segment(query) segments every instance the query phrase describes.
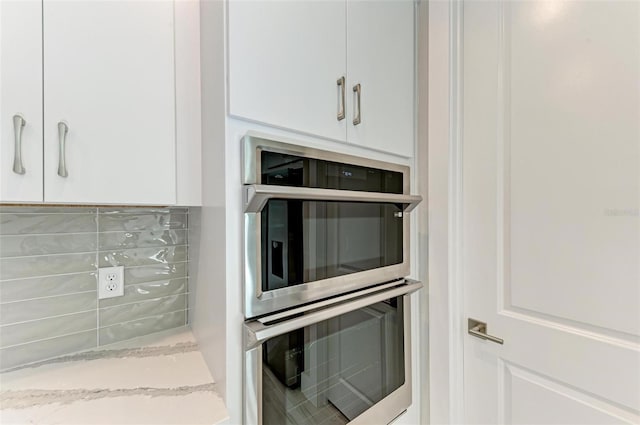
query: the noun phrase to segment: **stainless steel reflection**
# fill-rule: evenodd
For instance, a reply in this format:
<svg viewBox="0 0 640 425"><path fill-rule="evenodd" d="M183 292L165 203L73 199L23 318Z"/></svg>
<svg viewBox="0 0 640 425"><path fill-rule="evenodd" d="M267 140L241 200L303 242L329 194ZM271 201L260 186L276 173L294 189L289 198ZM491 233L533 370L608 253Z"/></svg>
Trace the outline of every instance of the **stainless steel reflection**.
<svg viewBox="0 0 640 425"><path fill-rule="evenodd" d="M321 150L287 143L280 141L267 139L250 132L243 139L243 184L260 184L261 169L260 154L262 150L286 154L295 155L336 162L367 167L385 169L391 171L399 172L403 174L403 193L407 195L410 194L410 169L406 166L349 155L336 152Z"/></svg>
<svg viewBox="0 0 640 425"><path fill-rule="evenodd" d="M252 321L244 324L245 366L244 403L244 424L262 424L262 342L270 338L357 310L387 299L402 296L403 300L404 370L404 383L397 389L350 422L355 425L376 423L383 424L389 423L411 405L411 378L412 374L411 365L411 305L410 294L421 288L422 284L418 282L413 282L391 289L364 296L348 302L311 312L302 316L282 321L272 325L268 324L272 316L266 317L259 321ZM316 306L309 306L313 310Z"/></svg>
<svg viewBox="0 0 640 425"><path fill-rule="evenodd" d="M416 283L416 281L409 279L401 279L384 284L382 284L352 292L339 296L315 302L311 305L304 305L300 307L288 309L285 311L277 313L264 317L256 319L254 319L262 323L267 323L284 319L290 316L306 312L312 309L318 309L367 295L393 288L409 283L409 284Z"/></svg>
<svg viewBox="0 0 640 425"><path fill-rule="evenodd" d="M245 358L244 377L245 381L244 390L244 419L243 423L248 425L253 424L258 424L258 418L262 419L262 377L261 368L263 355L262 354L262 346L260 345L245 352Z"/></svg>
<svg viewBox="0 0 640 425"><path fill-rule="evenodd" d="M422 197L418 195L412 195L370 192L329 189L291 187L289 186L276 186L255 184L245 186L245 213L257 213L263 210L267 203L271 199L288 199L311 200L339 201L350 202L374 202L403 204L403 208L404 212L410 212L422 201Z"/></svg>
<svg viewBox="0 0 640 425"><path fill-rule="evenodd" d="M299 310L306 310L307 314L284 321L280 321L280 315L269 316L253 321L244 324L245 332L245 349L249 350L266 340L285 333L353 311L371 304L375 303L388 299L413 293L422 287L422 283L415 281L405 281L408 282L393 288L358 297L319 310L315 304ZM271 325L268 323L275 322L279 323Z"/></svg>
<svg viewBox="0 0 640 425"><path fill-rule="evenodd" d="M340 293L344 293L386 282L392 281L410 274L410 264L409 260L410 246L410 231L408 218L403 220L403 262L398 264L320 280L298 285L262 292L262 283L260 241L261 229L261 217L259 213L245 213L245 282L244 286L245 312L246 319L274 312L325 298Z"/></svg>

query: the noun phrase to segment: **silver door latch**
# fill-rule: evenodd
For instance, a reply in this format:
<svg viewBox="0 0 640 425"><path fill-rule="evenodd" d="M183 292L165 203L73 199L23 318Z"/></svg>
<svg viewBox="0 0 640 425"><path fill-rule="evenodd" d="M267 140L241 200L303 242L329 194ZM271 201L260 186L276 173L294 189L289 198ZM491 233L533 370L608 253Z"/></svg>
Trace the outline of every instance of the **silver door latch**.
<svg viewBox="0 0 640 425"><path fill-rule="evenodd" d="M468 321L468 333L473 336L477 337L484 340L488 340L502 345L504 342L504 340L500 338L487 334L487 323L479 321L475 319L469 318Z"/></svg>

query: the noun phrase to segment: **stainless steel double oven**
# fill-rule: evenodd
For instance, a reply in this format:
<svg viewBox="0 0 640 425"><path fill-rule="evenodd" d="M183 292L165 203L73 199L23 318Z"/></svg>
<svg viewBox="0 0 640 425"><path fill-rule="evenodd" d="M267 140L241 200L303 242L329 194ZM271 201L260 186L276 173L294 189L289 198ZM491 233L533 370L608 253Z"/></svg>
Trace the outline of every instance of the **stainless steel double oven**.
<svg viewBox="0 0 640 425"><path fill-rule="evenodd" d="M409 250L410 227L408 214L422 199L410 194L408 167L289 144L254 136L245 136L243 143L243 162L245 233L244 313L245 377L245 424L306 424L388 423L411 405L410 316L409 295L423 285L405 278L410 273Z"/></svg>

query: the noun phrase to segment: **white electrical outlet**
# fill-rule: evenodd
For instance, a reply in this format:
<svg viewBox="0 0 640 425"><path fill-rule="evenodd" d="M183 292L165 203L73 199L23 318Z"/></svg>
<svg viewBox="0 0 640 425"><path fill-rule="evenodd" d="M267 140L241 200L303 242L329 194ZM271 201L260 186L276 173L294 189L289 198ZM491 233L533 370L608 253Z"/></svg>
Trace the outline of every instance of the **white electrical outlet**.
<svg viewBox="0 0 640 425"><path fill-rule="evenodd" d="M116 297L124 295L124 267L120 266L116 267L99 268L98 285L98 299L102 299Z"/></svg>

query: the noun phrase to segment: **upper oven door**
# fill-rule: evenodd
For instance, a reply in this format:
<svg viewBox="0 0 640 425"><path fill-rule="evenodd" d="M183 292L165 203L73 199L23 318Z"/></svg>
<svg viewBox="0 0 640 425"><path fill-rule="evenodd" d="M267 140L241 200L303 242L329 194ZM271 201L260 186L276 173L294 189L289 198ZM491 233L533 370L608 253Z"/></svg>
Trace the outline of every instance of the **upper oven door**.
<svg viewBox="0 0 640 425"><path fill-rule="evenodd" d="M331 158L329 153L316 152L292 152L290 145L256 145L255 138L248 148L260 160L254 159L253 164L259 171L255 176L258 181L245 187L245 316L250 318L407 276L410 272L409 258L409 221L407 214L422 198L403 193L408 173L406 167L349 157ZM318 158L323 153L328 159Z"/></svg>

